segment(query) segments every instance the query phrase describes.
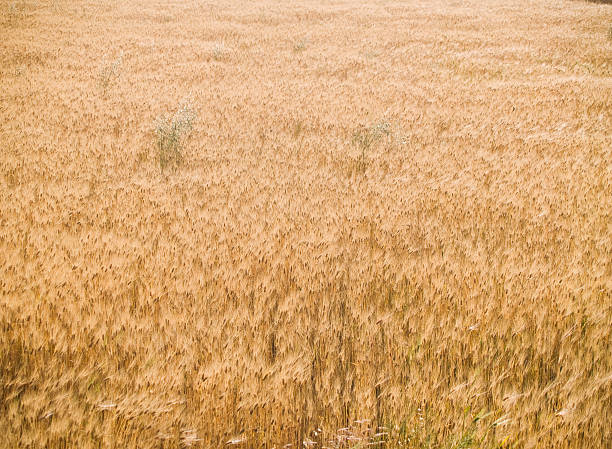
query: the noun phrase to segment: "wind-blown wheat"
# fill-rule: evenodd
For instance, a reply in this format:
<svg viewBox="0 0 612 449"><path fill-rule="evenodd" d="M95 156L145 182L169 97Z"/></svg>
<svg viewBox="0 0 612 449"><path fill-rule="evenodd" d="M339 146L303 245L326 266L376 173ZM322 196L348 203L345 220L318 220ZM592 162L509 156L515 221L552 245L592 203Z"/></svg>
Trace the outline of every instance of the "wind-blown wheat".
<svg viewBox="0 0 612 449"><path fill-rule="evenodd" d="M515 447L592 449L608 447L612 438L612 135L612 42L606 38L610 6L576 1L384 1L200 2L195 1L25 2L18 17L0 19L0 323L0 448L103 448L215 447L287 449ZM188 140L181 140L182 165L159 176L158 139L152 124L191 93L197 114ZM93 72L107 49L124 49L120 83L102 91ZM362 149L355 132L366 136L365 169L353 176ZM217 58L213 48L221 41L230 49ZM172 135L172 118L166 119L161 137ZM296 36L308 36L306 48L295 49Z"/></svg>

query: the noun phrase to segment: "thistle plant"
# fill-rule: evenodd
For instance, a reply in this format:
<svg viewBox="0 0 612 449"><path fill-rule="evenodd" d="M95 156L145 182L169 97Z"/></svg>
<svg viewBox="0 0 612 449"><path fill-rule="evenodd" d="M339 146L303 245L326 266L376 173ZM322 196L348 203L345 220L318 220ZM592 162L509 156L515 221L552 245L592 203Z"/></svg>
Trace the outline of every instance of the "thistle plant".
<svg viewBox="0 0 612 449"><path fill-rule="evenodd" d="M162 116L157 119L155 123L156 148L161 171L163 172L166 167L171 164L178 165L182 162L182 152L184 140L188 136L192 129L196 114L190 101L185 101L179 108L173 117Z"/></svg>

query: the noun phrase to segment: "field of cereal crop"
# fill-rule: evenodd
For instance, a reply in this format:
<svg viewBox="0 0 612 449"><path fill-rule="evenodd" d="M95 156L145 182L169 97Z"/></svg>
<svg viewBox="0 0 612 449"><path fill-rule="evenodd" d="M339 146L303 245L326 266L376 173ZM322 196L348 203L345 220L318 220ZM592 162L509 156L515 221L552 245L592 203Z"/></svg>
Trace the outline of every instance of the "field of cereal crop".
<svg viewBox="0 0 612 449"><path fill-rule="evenodd" d="M393 0L232 1L0 0L0 448L229 448L242 449L607 448L612 441L612 5L563 0Z"/></svg>

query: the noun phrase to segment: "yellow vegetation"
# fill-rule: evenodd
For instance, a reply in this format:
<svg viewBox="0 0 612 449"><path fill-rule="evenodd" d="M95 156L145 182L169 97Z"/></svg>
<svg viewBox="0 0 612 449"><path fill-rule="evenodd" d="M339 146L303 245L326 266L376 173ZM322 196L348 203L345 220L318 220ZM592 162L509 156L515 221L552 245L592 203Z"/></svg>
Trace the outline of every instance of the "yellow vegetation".
<svg viewBox="0 0 612 449"><path fill-rule="evenodd" d="M63 448L234 447L238 448L473 447L610 448L612 430L612 41L608 37L612 10L609 5L557 0L426 1L137 1L2 0L0 30L0 447ZM160 171L155 122L172 115L187 98L195 111L191 134L171 143L167 166Z"/></svg>

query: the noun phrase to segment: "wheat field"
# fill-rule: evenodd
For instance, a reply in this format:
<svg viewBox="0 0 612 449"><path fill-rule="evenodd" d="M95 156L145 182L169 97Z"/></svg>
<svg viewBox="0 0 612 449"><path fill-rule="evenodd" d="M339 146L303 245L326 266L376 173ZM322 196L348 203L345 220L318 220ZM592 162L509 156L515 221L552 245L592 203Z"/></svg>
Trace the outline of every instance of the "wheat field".
<svg viewBox="0 0 612 449"><path fill-rule="evenodd" d="M441 0L183 1L1 0L0 9L0 448L234 448L239 449L478 448L612 448L612 5L567 0Z"/></svg>

